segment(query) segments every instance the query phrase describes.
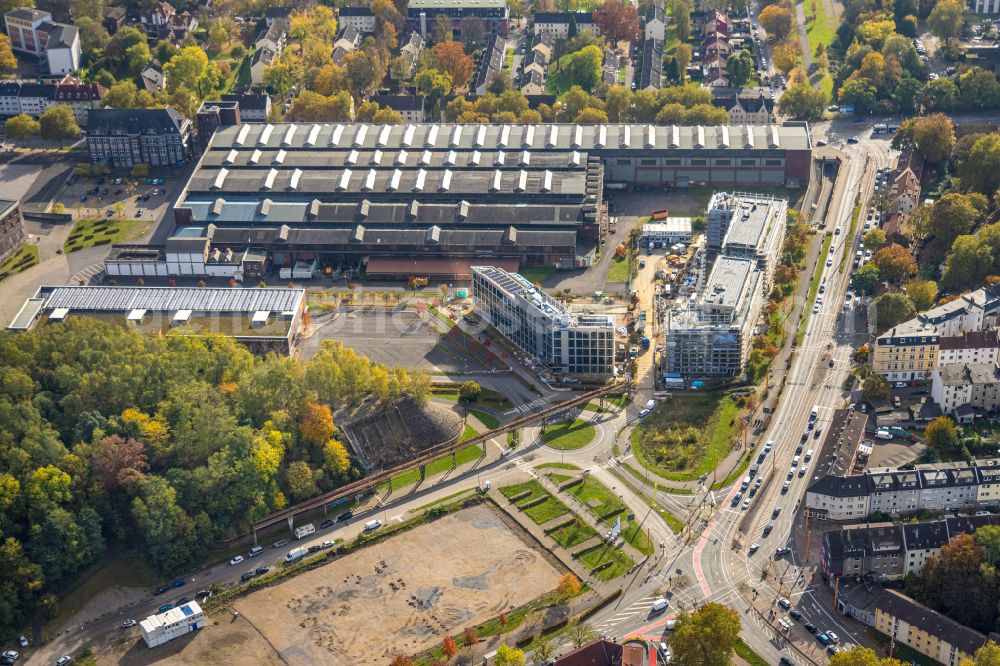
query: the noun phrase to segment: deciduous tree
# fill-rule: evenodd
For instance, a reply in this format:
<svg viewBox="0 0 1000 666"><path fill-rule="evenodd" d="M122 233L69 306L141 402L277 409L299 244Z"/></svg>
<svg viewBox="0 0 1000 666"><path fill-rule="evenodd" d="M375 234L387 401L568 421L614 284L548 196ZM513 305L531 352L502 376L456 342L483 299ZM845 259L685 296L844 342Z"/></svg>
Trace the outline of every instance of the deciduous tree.
<svg viewBox="0 0 1000 666"><path fill-rule="evenodd" d="M669 639L674 661L680 664L731 664L735 645L738 640L741 625L739 615L732 609L718 603L706 603L692 614L682 613L677 619L675 630Z"/></svg>
<svg viewBox="0 0 1000 666"><path fill-rule="evenodd" d="M921 312L930 309L933 305L937 296L938 290L937 282L926 280L915 279L908 281L905 285L905 291L912 301L917 312Z"/></svg>
<svg viewBox="0 0 1000 666"><path fill-rule="evenodd" d="M962 290L979 283L991 272L995 259L989 246L973 235L959 235L953 243L947 259L944 273L942 277L942 285L949 289Z"/></svg>
<svg viewBox="0 0 1000 666"><path fill-rule="evenodd" d="M875 374L870 374L864 381L862 387L862 398L865 400L888 400L891 396L891 389L888 383L882 376Z"/></svg>
<svg viewBox="0 0 1000 666"><path fill-rule="evenodd" d="M775 4L764 7L759 14L759 20L762 26L771 38L778 42L785 40L791 33L794 23L794 16L790 10Z"/></svg>
<svg viewBox="0 0 1000 666"><path fill-rule="evenodd" d="M964 158L958 162L958 173L961 179L963 187L986 194L992 194L1000 185L1000 134L994 132L981 135L973 144Z"/></svg>
<svg viewBox="0 0 1000 666"><path fill-rule="evenodd" d="M945 41L947 47L954 40L961 36L965 17L965 6L956 0L937 0L927 20L928 25L933 35Z"/></svg>
<svg viewBox="0 0 1000 666"><path fill-rule="evenodd" d="M822 117L829 100L828 94L806 82L792 85L778 100L779 111L783 114L799 120L810 120Z"/></svg>
<svg viewBox="0 0 1000 666"><path fill-rule="evenodd" d="M754 69L754 63L751 55L745 50L741 50L737 53L732 53L726 61L726 69L731 85L735 87L742 87L749 81Z"/></svg>
<svg viewBox="0 0 1000 666"><path fill-rule="evenodd" d="M627 0L604 0L602 6L593 13L594 20L604 35L612 40L615 45L620 41L635 41L639 36L639 19L636 6Z"/></svg>
<svg viewBox="0 0 1000 666"><path fill-rule="evenodd" d="M918 267L912 255L904 247L897 245L892 245L878 250L873 257L873 262L879 270L879 274L882 279L898 284L915 274Z"/></svg>
<svg viewBox="0 0 1000 666"><path fill-rule="evenodd" d="M576 621L568 623L566 630L566 636L574 647L578 648L594 639L597 636L593 629L586 624Z"/></svg>
<svg viewBox="0 0 1000 666"><path fill-rule="evenodd" d="M46 109L39 117L40 134L43 138L51 140L58 140L61 146L65 140L77 138L81 132L71 108L65 104L58 104Z"/></svg>
<svg viewBox="0 0 1000 666"><path fill-rule="evenodd" d="M580 591L581 585L579 580L572 572L566 572L560 579L556 588L557 596L562 600L568 599L575 595Z"/></svg>
<svg viewBox="0 0 1000 666"><path fill-rule="evenodd" d="M526 662L526 658L524 652L519 649L511 647L504 643L500 645L494 658L494 662L495 666L525 666Z"/></svg>
<svg viewBox="0 0 1000 666"><path fill-rule="evenodd" d="M950 417L942 416L933 420L925 429L925 437L926 441L929 445L942 452L954 450L957 446L959 441L959 430Z"/></svg>
<svg viewBox="0 0 1000 666"><path fill-rule="evenodd" d="M463 88L468 82L475 68L475 63L471 56L465 53L463 43L449 41L436 43L432 50L437 63L437 68L451 76L453 86L457 88Z"/></svg>
<svg viewBox="0 0 1000 666"><path fill-rule="evenodd" d="M450 636L445 636L442 642L442 651L447 658L450 659L454 658L458 653L459 649L454 639Z"/></svg>
<svg viewBox="0 0 1000 666"><path fill-rule="evenodd" d="M6 136L8 140L17 141L21 141L38 134L40 130L39 122L35 120L30 116L22 113L8 119L5 124Z"/></svg>
<svg viewBox="0 0 1000 666"><path fill-rule="evenodd" d="M879 331L886 330L912 318L915 314L915 308L909 297L902 293L890 292L884 294L873 301L875 322Z"/></svg>

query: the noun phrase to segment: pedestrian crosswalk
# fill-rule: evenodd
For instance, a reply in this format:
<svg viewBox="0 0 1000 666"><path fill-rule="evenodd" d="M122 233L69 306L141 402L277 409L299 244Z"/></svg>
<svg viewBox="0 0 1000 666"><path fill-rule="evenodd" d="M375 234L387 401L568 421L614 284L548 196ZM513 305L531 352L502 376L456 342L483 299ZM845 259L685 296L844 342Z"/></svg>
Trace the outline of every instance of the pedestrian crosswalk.
<svg viewBox="0 0 1000 666"><path fill-rule="evenodd" d="M505 412L505 415L522 414L528 414L542 407L547 403L547 399L543 397L540 397L527 403L515 406L514 408Z"/></svg>

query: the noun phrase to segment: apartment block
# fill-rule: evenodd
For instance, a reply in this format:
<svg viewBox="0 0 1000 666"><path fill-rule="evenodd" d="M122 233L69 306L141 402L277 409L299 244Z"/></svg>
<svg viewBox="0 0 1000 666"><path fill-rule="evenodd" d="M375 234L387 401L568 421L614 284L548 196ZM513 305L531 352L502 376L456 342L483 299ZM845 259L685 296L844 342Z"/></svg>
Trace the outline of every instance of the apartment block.
<svg viewBox="0 0 1000 666"><path fill-rule="evenodd" d="M967 659L971 659L975 652L986 643L986 636L966 627L894 590L884 590L876 602L875 613L875 628L895 641L906 645L939 663L954 666Z"/></svg>
<svg viewBox="0 0 1000 666"><path fill-rule="evenodd" d="M491 266L473 266L472 293L477 312L501 334L521 349L529 353L557 372L602 376L611 375L614 371L614 317L610 315L590 315L570 312L560 303L535 287L521 275Z"/></svg>

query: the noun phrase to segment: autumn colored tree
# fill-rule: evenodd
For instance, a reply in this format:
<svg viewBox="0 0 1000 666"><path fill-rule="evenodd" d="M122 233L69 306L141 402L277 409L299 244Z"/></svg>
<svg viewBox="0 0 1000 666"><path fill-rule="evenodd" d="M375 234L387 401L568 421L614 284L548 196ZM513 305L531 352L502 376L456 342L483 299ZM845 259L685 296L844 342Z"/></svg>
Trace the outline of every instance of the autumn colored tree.
<svg viewBox="0 0 1000 666"><path fill-rule="evenodd" d="M796 67L802 54L801 46L798 41L789 40L781 43L772 48L772 57L775 67L787 76L790 71Z"/></svg>
<svg viewBox="0 0 1000 666"><path fill-rule="evenodd" d="M452 83L455 88L461 88L466 85L475 69L475 63L472 57L465 53L463 43L453 41L447 41L435 44L432 51L437 63L438 69L451 75Z"/></svg>
<svg viewBox="0 0 1000 666"><path fill-rule="evenodd" d="M909 118L901 123L899 128L893 139L892 146L899 149L914 148L927 160L933 162L941 162L950 156L956 144L953 121L943 113L935 113L926 116Z"/></svg>
<svg viewBox="0 0 1000 666"><path fill-rule="evenodd" d="M603 5L592 14L595 22L605 36L611 39L616 47L619 41L633 41L639 38L639 19L637 10L635 5L627 0L604 0Z"/></svg>
<svg viewBox="0 0 1000 666"><path fill-rule="evenodd" d="M16 71L17 66L17 62L12 50L9 37L5 35L0 35L0 72L9 73Z"/></svg>
<svg viewBox="0 0 1000 666"><path fill-rule="evenodd" d="M459 394L460 398L470 401L475 401L480 396L482 389L478 382L470 380L461 384L459 388Z"/></svg>
<svg viewBox="0 0 1000 666"><path fill-rule="evenodd" d="M884 279L897 284L916 273L918 268L913 256L904 247L897 245L892 245L878 250L873 257L873 261L878 269L880 276Z"/></svg>
<svg viewBox="0 0 1000 666"><path fill-rule="evenodd" d="M342 475L349 471L350 467L350 456L345 446L339 441L335 439L330 439L324 446L323 453L325 464L328 471L335 477Z"/></svg>
<svg viewBox="0 0 1000 666"><path fill-rule="evenodd" d="M332 413L328 405L316 403L308 403L299 418L299 431L302 438L305 442L316 445L326 443L333 435L335 430Z"/></svg>
<svg viewBox="0 0 1000 666"><path fill-rule="evenodd" d="M524 652L519 649L510 647L506 644L501 644L494 658L494 666L525 666L526 662L526 658Z"/></svg>
<svg viewBox="0 0 1000 666"><path fill-rule="evenodd" d="M790 34L794 25L794 18L791 10L785 8L775 4L766 7L760 12L759 17L760 22L769 36L773 37L775 41L780 42L787 38Z"/></svg>
<svg viewBox="0 0 1000 666"><path fill-rule="evenodd" d="M148 469L148 464L142 443L133 439L124 439L115 434L101 439L95 447L91 456L91 467L95 475L107 492L112 492L141 478L143 472Z"/></svg>
<svg viewBox="0 0 1000 666"><path fill-rule="evenodd" d="M941 549L940 557L930 557L922 568L917 581L911 583L910 589L920 601L960 623L980 631L990 631L994 625L997 614L996 598L998 591L998 579L990 568L984 569L985 558L983 552L976 544L973 535L960 533Z"/></svg>
<svg viewBox="0 0 1000 666"><path fill-rule="evenodd" d="M916 310L920 312L930 309L934 304L938 291L938 286L936 282L927 280L914 279L907 282L904 286L905 291L913 303Z"/></svg>
<svg viewBox="0 0 1000 666"><path fill-rule="evenodd" d="M891 389L887 381L882 376L875 374L871 374L864 380L862 388L862 398L865 400L885 400L891 397Z"/></svg>
<svg viewBox="0 0 1000 666"><path fill-rule="evenodd" d="M992 640L987 642L984 646L978 649L972 659L966 659L961 662L960 666L1000 666L1000 647Z"/></svg>
<svg viewBox="0 0 1000 666"><path fill-rule="evenodd" d="M478 633L475 627L468 627L463 630L462 638L464 645L468 646L470 651L470 661L474 652L474 647L479 641Z"/></svg>
<svg viewBox="0 0 1000 666"><path fill-rule="evenodd" d="M946 452L955 450L959 443L959 431L952 419L946 416L940 416L929 423L925 430L925 439L928 445L939 451Z"/></svg>
<svg viewBox="0 0 1000 666"><path fill-rule="evenodd" d="M8 119L5 124L6 136L10 141L20 141L38 134L40 130L40 126L38 122L29 115L21 113Z"/></svg>
<svg viewBox="0 0 1000 666"><path fill-rule="evenodd" d="M560 579L556 588L557 595L559 599L564 601L575 595L580 591L581 587L579 579L572 572L566 572Z"/></svg>
<svg viewBox="0 0 1000 666"><path fill-rule="evenodd" d="M450 636L445 636L442 642L442 651L447 658L450 659L454 658L458 653L459 649L454 639Z"/></svg>
<svg viewBox="0 0 1000 666"><path fill-rule="evenodd" d="M390 661L391 666L413 666L414 662L409 656L403 655L397 655Z"/></svg>

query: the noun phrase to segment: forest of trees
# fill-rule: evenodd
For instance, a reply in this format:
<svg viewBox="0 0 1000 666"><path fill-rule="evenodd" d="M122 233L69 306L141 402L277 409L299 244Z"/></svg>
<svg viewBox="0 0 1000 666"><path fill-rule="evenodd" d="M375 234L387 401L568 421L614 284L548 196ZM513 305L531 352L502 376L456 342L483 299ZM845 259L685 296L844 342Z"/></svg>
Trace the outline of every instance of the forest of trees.
<svg viewBox="0 0 1000 666"><path fill-rule="evenodd" d="M331 409L357 404L369 396L386 403L407 392L421 402L429 396L429 379L378 365L331 340L308 363L283 356L255 356L229 338L149 337L93 320L77 319L22 335L0 335L0 512L0 551L6 564L0 570L0 628L21 628L28 617L51 616L57 606L57 593L116 542L137 550L163 574L175 573L198 563L213 542L245 532L252 522L282 507L355 479L361 474L345 446L337 438Z"/></svg>

